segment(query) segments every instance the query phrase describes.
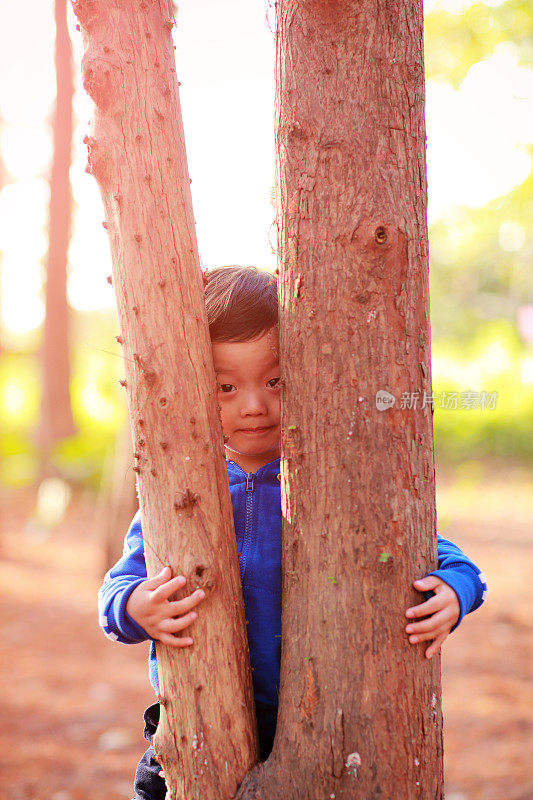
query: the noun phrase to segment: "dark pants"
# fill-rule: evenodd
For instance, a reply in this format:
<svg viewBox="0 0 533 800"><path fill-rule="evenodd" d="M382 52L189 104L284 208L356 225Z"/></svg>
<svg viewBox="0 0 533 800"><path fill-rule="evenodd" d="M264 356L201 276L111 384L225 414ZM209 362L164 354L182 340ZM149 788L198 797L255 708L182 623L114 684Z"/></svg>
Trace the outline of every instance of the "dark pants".
<svg viewBox="0 0 533 800"><path fill-rule="evenodd" d="M134 785L135 795L134 800L165 800L166 792L166 785L164 779L159 776L161 767L154 757L154 750L151 745L143 755L138 764L135 775ZM144 713L144 736L150 743L156 731L159 720L160 710L158 702L146 709Z"/></svg>
<svg viewBox="0 0 533 800"><path fill-rule="evenodd" d="M134 783L135 796L133 800L165 800L166 792L166 785L164 779L159 776L161 767L154 757L154 750L151 745L143 755L139 762L136 771ZM258 713L259 731L259 760L266 760L272 749L273 742L272 721L270 719L270 726L266 726L263 732L261 723L264 714ZM159 703L155 703L146 709L144 713L144 737L150 742L157 729L160 713Z"/></svg>

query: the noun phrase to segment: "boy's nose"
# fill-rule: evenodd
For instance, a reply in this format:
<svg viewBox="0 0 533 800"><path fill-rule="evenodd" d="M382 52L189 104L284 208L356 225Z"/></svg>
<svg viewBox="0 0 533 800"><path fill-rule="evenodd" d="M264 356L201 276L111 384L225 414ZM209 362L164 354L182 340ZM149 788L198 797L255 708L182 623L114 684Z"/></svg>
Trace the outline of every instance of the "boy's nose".
<svg viewBox="0 0 533 800"><path fill-rule="evenodd" d="M260 393L254 392L248 392L243 398L243 402L241 408L241 415L264 413L268 410L265 402Z"/></svg>

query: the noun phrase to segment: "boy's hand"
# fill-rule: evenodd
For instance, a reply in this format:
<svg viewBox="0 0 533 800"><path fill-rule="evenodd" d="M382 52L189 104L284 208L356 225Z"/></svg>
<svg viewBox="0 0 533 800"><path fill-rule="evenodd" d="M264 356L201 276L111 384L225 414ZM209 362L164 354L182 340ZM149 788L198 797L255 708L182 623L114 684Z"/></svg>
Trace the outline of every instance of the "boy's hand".
<svg viewBox="0 0 533 800"><path fill-rule="evenodd" d="M172 647L185 647L193 644L193 638L173 635L182 631L193 622L197 615L192 609L206 596L202 590L197 590L190 595L178 601L169 601L169 597L185 585L186 581L184 576L171 577L171 569L167 566L154 578L145 580L134 589L129 598L126 605L126 611L135 622L143 628L150 637Z"/></svg>
<svg viewBox="0 0 533 800"><path fill-rule="evenodd" d="M413 585L416 590L422 592L432 590L436 594L428 600L406 610L406 616L412 618L429 617L422 621L406 625L406 631L409 635L409 642L413 644L427 640L434 639L425 654L429 660L439 649L460 617L460 605L455 591L437 576L428 576L422 579L414 581Z"/></svg>

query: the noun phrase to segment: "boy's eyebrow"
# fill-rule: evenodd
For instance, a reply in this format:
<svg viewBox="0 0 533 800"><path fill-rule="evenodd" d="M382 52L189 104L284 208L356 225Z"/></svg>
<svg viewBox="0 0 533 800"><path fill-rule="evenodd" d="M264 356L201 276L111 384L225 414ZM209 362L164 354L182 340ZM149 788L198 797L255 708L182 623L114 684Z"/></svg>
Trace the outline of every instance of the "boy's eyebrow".
<svg viewBox="0 0 533 800"><path fill-rule="evenodd" d="M221 372L230 374L234 374L237 370L220 365L215 365L215 372ZM272 359L269 363L264 369L265 372L274 368L279 365L279 359Z"/></svg>

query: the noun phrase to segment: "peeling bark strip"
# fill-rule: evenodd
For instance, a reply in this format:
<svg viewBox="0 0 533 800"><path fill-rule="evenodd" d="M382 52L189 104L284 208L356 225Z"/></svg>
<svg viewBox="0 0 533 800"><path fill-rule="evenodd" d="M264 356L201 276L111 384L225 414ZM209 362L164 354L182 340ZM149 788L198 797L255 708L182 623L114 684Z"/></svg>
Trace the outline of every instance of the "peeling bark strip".
<svg viewBox="0 0 533 800"><path fill-rule="evenodd" d="M235 536L203 292L204 282L199 263L171 34L173 25L171 0L73 0L84 38L83 84L95 103L92 131L87 138L89 171L97 178L103 199L113 261L113 277L121 332L117 339L124 351L125 381L134 446L148 573L153 576L169 563L174 575L184 574L188 581L178 598L200 587L207 593L191 631L196 644L186 650L157 647L162 711L155 747L174 796L218 800L234 796L245 772L256 759L257 748L251 678Z"/></svg>
<svg viewBox="0 0 533 800"><path fill-rule="evenodd" d="M282 665L278 725L272 757L247 777L238 798L301 800L440 800L442 796L442 732L439 659L424 659L425 644L411 646L405 633L405 609L422 599L410 585L436 564L433 440L431 410L377 409L376 392L431 391L426 205L422 0L279 0L277 7L277 175L281 361L286 367L282 414L283 608Z"/></svg>
<svg viewBox="0 0 533 800"><path fill-rule="evenodd" d="M312 664L309 659L305 659L305 664L306 678L304 695L302 697L299 704L299 708L303 718L309 721L311 721L313 717L313 713L319 702L319 694L314 677Z"/></svg>

